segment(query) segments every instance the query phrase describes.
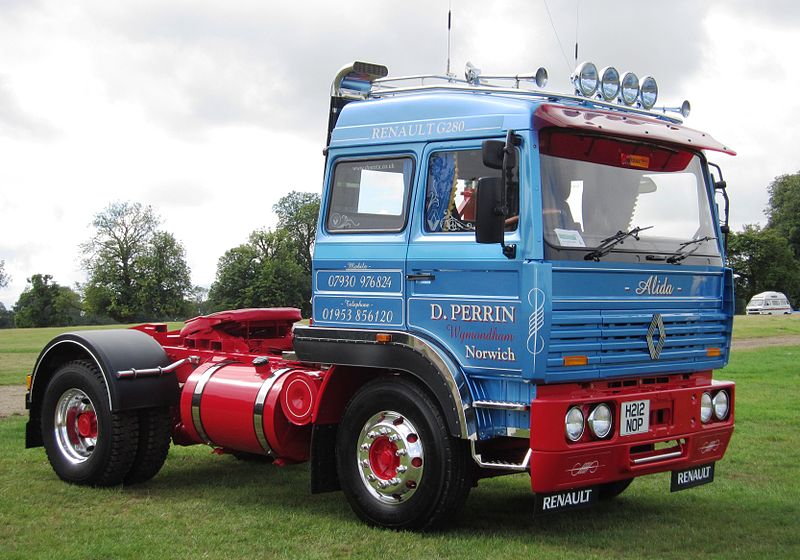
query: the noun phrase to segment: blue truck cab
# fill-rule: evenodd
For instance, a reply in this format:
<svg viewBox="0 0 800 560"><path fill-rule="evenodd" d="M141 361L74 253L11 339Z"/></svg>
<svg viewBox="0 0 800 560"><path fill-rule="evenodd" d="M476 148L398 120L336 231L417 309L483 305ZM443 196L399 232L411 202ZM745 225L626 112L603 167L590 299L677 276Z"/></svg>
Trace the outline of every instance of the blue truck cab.
<svg viewBox="0 0 800 560"><path fill-rule="evenodd" d="M339 456L339 482L367 520L390 526L403 505L396 486L411 483L398 473L392 442L376 445L386 418L416 426L415 431L390 434L426 446L430 454L463 454L477 477L528 471L538 513L578 507L621 493L637 475L672 471L672 491L710 482L732 434L734 384L715 380L711 372L727 365L734 308L732 273L725 265L727 197L720 173L712 174L706 152L734 153L707 134L684 127L680 120L651 108L656 98L645 100L643 86L634 104L595 92L606 83L597 73L595 91L587 92L585 66L576 73L576 93L566 95L519 87L520 76L511 77L515 88L490 83L478 76L387 78L385 67L357 63L344 68L334 81L322 203L313 257L313 314L310 326L295 328L295 348L300 360L334 365L326 390L350 396L347 387L374 384L373 408L342 434L348 415L345 400L326 422L339 426L337 453L353 455L353 480L342 480L348 458ZM441 430L419 428L430 420L386 388L390 382L441 421ZM453 473L444 472L438 484L445 488ZM716 203L716 194L725 198L722 211Z"/></svg>

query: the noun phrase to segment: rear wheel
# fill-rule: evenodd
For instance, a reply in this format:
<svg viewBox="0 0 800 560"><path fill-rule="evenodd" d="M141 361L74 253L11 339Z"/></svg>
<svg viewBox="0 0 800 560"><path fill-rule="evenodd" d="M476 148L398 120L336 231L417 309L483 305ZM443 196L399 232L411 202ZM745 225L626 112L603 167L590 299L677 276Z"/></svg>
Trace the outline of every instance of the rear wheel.
<svg viewBox="0 0 800 560"><path fill-rule="evenodd" d="M157 474L166 460L171 440L172 417L168 407L147 409L138 411L139 434L137 450L135 458L128 473L125 475L124 482L128 484L140 483L149 480Z"/></svg>
<svg viewBox="0 0 800 560"><path fill-rule="evenodd" d="M471 460L466 442L450 436L444 419L437 406L422 388L402 378L390 378L371 382L358 391L347 406L337 434L337 470L342 489L355 513L369 524L397 529L424 529L436 527L451 519L462 506L472 485L473 473Z"/></svg>
<svg viewBox="0 0 800 560"><path fill-rule="evenodd" d="M127 412L111 413L104 379L96 365L87 361L80 360L67 363L57 370L46 389L42 403L41 419L42 439L50 463L57 475L63 480L78 484L101 486L111 486L121 483L135 460L138 442L138 419L135 413Z"/></svg>

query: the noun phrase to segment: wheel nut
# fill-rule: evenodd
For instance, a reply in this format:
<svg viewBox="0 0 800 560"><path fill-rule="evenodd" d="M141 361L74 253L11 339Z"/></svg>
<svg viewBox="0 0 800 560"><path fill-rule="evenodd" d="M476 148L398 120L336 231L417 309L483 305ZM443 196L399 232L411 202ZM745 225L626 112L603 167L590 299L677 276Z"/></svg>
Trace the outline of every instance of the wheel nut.
<svg viewBox="0 0 800 560"><path fill-rule="evenodd" d="M401 456L405 456L407 453L408 452L404 449L398 449L395 453L395 455L401 457Z"/></svg>
<svg viewBox="0 0 800 560"><path fill-rule="evenodd" d="M393 442L397 441L401 439L399 435L394 434L388 437L389 441Z"/></svg>
<svg viewBox="0 0 800 560"><path fill-rule="evenodd" d="M369 468L370 464L368 460L366 459L365 459L360 462L361 466L365 468Z"/></svg>
<svg viewBox="0 0 800 560"><path fill-rule="evenodd" d="M370 431L367 435L370 439L375 439L378 435L378 433L374 431Z"/></svg>
<svg viewBox="0 0 800 560"><path fill-rule="evenodd" d="M360 447L362 450L367 451L370 449L370 445L366 443L363 443Z"/></svg>
<svg viewBox="0 0 800 560"><path fill-rule="evenodd" d="M407 471L408 470L406 466L401 465L397 467L397 472L399 473L403 473Z"/></svg>

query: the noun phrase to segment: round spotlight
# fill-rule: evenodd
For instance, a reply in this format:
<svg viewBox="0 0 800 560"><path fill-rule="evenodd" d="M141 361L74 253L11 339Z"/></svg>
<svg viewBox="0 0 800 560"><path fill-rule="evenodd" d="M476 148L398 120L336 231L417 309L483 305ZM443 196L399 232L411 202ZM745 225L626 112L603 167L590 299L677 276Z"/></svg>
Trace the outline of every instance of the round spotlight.
<svg viewBox="0 0 800 560"><path fill-rule="evenodd" d="M539 67L535 74L534 80L537 87L540 88L544 88L548 81L548 74L547 70L543 67Z"/></svg>
<svg viewBox="0 0 800 560"><path fill-rule="evenodd" d="M655 105L658 95L658 88L656 80L651 76L646 76L641 79L639 86L640 92L640 99L642 107L647 110L651 109Z"/></svg>
<svg viewBox="0 0 800 560"><path fill-rule="evenodd" d="M584 62L577 67L572 79L577 93L586 97L592 97L597 90L599 84L597 68L592 62Z"/></svg>
<svg viewBox="0 0 800 560"><path fill-rule="evenodd" d="M582 436L584 431L584 416L580 408L576 406L570 408L565 418L565 433L569 440L574 442L579 440Z"/></svg>
<svg viewBox="0 0 800 560"><path fill-rule="evenodd" d="M639 94L639 81L637 75L631 72L626 72L623 76L621 82L621 99L624 104L630 106L636 102Z"/></svg>
<svg viewBox="0 0 800 560"><path fill-rule="evenodd" d="M618 96L620 88L620 79L619 72L613 67L609 66L601 70L601 77L599 89L602 99L606 101L612 101Z"/></svg>
<svg viewBox="0 0 800 560"><path fill-rule="evenodd" d="M684 100L680 108L680 113L684 118L688 118L691 110L691 106L689 101L688 100Z"/></svg>
<svg viewBox="0 0 800 560"><path fill-rule="evenodd" d="M587 422L593 434L598 438L602 439L608 436L612 427L612 412L608 405L603 403L596 406L589 415Z"/></svg>
<svg viewBox="0 0 800 560"><path fill-rule="evenodd" d="M701 404L700 415L702 423L708 423L710 420L712 415L713 407L712 399L709 393L704 392L701 399Z"/></svg>
<svg viewBox="0 0 800 560"><path fill-rule="evenodd" d="M721 390L714 396L713 401L714 416L719 420L725 419L728 413L729 409L729 399L727 391Z"/></svg>

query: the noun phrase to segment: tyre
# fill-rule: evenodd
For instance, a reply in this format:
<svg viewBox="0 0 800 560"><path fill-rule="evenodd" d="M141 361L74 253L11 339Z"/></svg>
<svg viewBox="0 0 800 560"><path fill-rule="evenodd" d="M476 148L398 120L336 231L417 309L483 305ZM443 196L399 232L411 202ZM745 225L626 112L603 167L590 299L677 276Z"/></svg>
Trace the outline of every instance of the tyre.
<svg viewBox="0 0 800 560"><path fill-rule="evenodd" d="M172 416L169 407L162 407L142 410L138 411L139 436L136 455L130 469L123 479L126 484L135 484L149 480L157 474L165 462L170 445L172 428Z"/></svg>
<svg viewBox="0 0 800 560"><path fill-rule="evenodd" d="M337 433L336 457L338 477L345 496L357 516L369 524L395 529L429 529L437 527L452 519L465 502L474 478L473 464L466 441L450 436L443 416L426 391L414 383L399 377L372 381L360 389L347 405Z"/></svg>
<svg viewBox="0 0 800 560"><path fill-rule="evenodd" d="M58 369L46 388L42 403L41 418L42 439L50 463L57 475L65 481L81 485L112 486L121 483L135 460L138 442L138 419L135 412L111 412L105 381L96 365L87 361L80 360L66 363Z"/></svg>
<svg viewBox="0 0 800 560"><path fill-rule="evenodd" d="M633 480L633 478L603 484L599 486L598 495L599 499L603 501L608 501L616 497L624 492L629 487Z"/></svg>

